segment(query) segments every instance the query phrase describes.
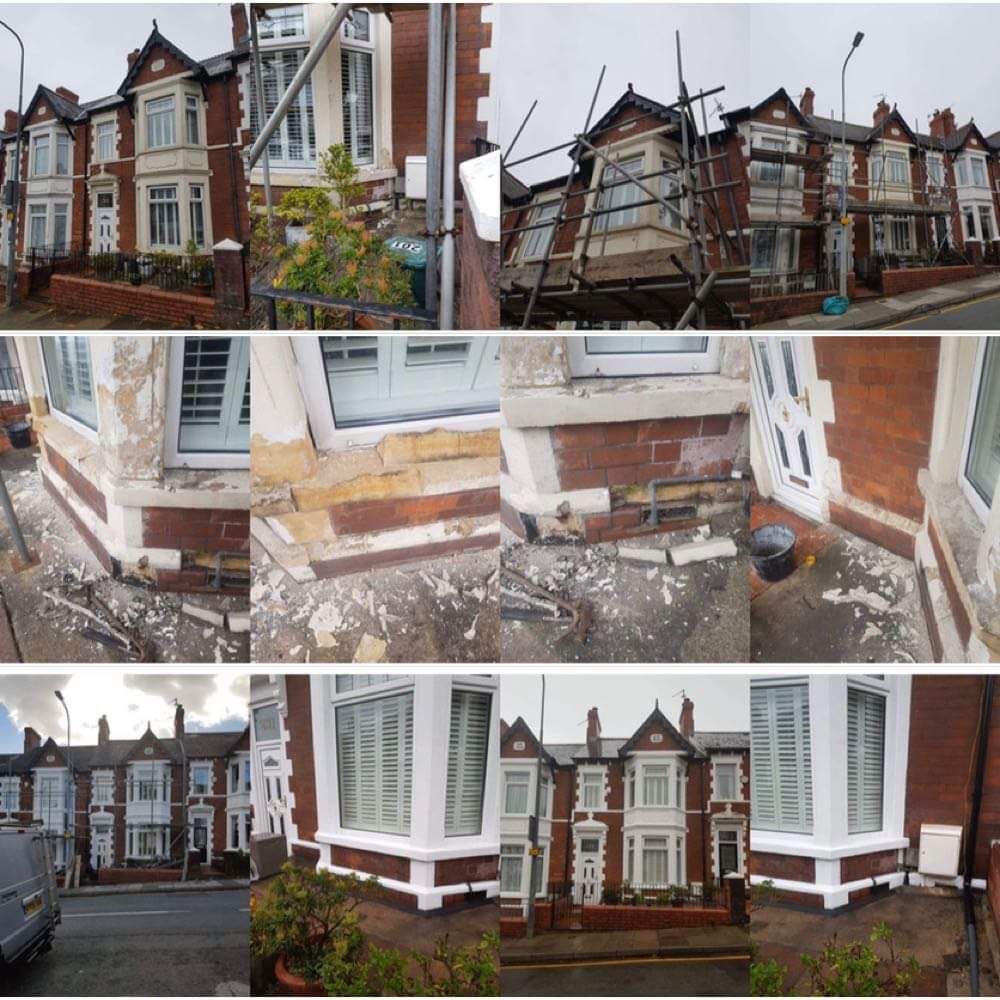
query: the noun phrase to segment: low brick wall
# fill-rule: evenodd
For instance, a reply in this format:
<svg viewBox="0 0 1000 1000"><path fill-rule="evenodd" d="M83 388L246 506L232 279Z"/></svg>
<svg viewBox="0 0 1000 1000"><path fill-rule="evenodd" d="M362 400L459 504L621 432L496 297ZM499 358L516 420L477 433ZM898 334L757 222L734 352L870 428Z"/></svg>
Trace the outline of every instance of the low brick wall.
<svg viewBox="0 0 1000 1000"><path fill-rule="evenodd" d="M705 908L684 906L679 907L609 906L583 906L581 916L581 923L583 931L656 930L680 927L701 927L725 925L731 923L728 909L720 907Z"/></svg>
<svg viewBox="0 0 1000 1000"><path fill-rule="evenodd" d="M524 917L500 917L500 934L501 938L522 938L526 936L526 921Z"/></svg>
<svg viewBox="0 0 1000 1000"><path fill-rule="evenodd" d="M183 871L179 868L161 869L127 868L103 868L98 870L98 884L116 884L166 882L179 882ZM197 877L197 868L189 873L190 877Z"/></svg>
<svg viewBox="0 0 1000 1000"><path fill-rule="evenodd" d="M755 299L750 301L751 325L755 326L797 316L819 313L824 299L839 293L831 290L819 292L812 292ZM848 276L848 298L853 300L856 288L856 281L853 273Z"/></svg>
<svg viewBox="0 0 1000 1000"><path fill-rule="evenodd" d="M963 265L959 266L884 270L881 276L882 292L886 295L895 295L933 287L948 283L969 279L976 276L977 270L974 265Z"/></svg>
<svg viewBox="0 0 1000 1000"><path fill-rule="evenodd" d="M118 316L127 316L155 324L162 329L178 328L191 329L197 326L213 326L215 322L215 303L212 297L165 291L145 286L133 286L118 282L105 282L63 274L53 274L49 284L49 292L54 305L89 313L102 313Z"/></svg>
<svg viewBox="0 0 1000 1000"><path fill-rule="evenodd" d="M833 502L829 502L830 521L894 553L912 561L915 554L915 536L895 527Z"/></svg>

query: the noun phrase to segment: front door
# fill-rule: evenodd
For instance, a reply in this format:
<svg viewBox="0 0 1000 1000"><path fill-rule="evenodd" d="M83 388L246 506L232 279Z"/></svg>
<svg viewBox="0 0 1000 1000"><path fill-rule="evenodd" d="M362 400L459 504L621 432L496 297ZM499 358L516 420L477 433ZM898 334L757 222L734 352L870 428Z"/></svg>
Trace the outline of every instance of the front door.
<svg viewBox="0 0 1000 1000"><path fill-rule="evenodd" d="M600 838L583 838L579 842L577 877L575 899L576 905L601 903L601 887L599 875L600 855Z"/></svg>
<svg viewBox="0 0 1000 1000"><path fill-rule="evenodd" d="M736 830L719 830L718 835L718 870L720 879L731 873L738 873L740 869L739 862L739 836Z"/></svg>
<svg viewBox="0 0 1000 1000"><path fill-rule="evenodd" d="M198 853L200 863L207 863L208 859L208 821L206 817L195 817L193 821L193 847Z"/></svg>
<svg viewBox="0 0 1000 1000"><path fill-rule="evenodd" d="M111 846L111 835L110 828L95 828L93 835L93 865L95 869L107 868L112 865Z"/></svg>
<svg viewBox="0 0 1000 1000"><path fill-rule="evenodd" d="M263 819L267 832L286 836L284 815L286 806L281 767L281 753L279 749L258 747L256 774L261 776L264 796L265 815Z"/></svg>
<svg viewBox="0 0 1000 1000"><path fill-rule="evenodd" d="M99 192L96 196L96 248L98 253L115 252L117 244L116 221L116 213L114 203L114 194L110 192Z"/></svg>
<svg viewBox="0 0 1000 1000"><path fill-rule="evenodd" d="M814 443L814 424L802 360L802 350L812 344L807 338L768 336L751 337L753 352L753 416L764 440L774 491L774 498L804 516L818 521L822 516L821 494Z"/></svg>

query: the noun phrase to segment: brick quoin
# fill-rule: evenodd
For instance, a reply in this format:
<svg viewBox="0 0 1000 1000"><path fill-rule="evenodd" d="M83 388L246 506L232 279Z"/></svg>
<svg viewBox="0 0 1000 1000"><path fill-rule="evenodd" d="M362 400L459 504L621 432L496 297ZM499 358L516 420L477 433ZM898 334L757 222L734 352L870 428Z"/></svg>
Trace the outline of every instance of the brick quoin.
<svg viewBox="0 0 1000 1000"><path fill-rule="evenodd" d="M899 337L814 337L818 379L831 381L836 422L824 424L828 454L840 462L842 486L846 494L917 522L923 518L923 501L917 485L918 471L928 465L939 352L939 338Z"/></svg>

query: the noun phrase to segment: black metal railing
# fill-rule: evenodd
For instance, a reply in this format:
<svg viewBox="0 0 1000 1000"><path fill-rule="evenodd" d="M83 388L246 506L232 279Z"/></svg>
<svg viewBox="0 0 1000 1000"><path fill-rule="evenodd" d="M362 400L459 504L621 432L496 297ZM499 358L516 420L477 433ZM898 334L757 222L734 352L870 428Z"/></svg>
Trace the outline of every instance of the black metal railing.
<svg viewBox="0 0 1000 1000"><path fill-rule="evenodd" d="M546 901L552 903L570 898L577 905L672 907L724 907L728 905L728 895L724 886L711 881L701 884L672 885L660 884L642 884L634 882L612 882L604 881L597 885L552 883L547 888Z"/></svg>
<svg viewBox="0 0 1000 1000"><path fill-rule="evenodd" d="M28 397L20 367L16 366L0 366L0 406L19 406L28 404Z"/></svg>
<svg viewBox="0 0 1000 1000"><path fill-rule="evenodd" d="M296 329L357 329L359 317L368 317L374 322L365 328L396 330L414 328L436 329L438 320L435 313L424 309L333 298L315 294L253 284L251 288L251 297L264 300L267 316L267 325L270 330L279 329L279 307L283 319L288 327Z"/></svg>
<svg viewBox="0 0 1000 1000"><path fill-rule="evenodd" d="M750 298L755 299L832 290L833 286L830 274L825 271L817 270L813 271L798 271L770 272L766 274L750 274Z"/></svg>
<svg viewBox="0 0 1000 1000"><path fill-rule="evenodd" d="M37 271L75 275L105 282L121 282L136 286L145 285L168 291L178 291L194 294L212 295L214 286L214 264L211 256L159 253L90 252L49 247L34 247L29 252L29 263L33 274Z"/></svg>

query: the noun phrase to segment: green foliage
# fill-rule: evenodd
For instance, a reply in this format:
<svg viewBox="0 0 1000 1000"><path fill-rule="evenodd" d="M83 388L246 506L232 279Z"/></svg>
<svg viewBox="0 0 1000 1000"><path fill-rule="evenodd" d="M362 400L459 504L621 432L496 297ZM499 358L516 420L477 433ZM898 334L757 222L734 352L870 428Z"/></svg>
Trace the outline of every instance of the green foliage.
<svg viewBox="0 0 1000 1000"><path fill-rule="evenodd" d="M773 958L762 962L752 962L750 968L750 995L764 997L778 997L787 995L785 980L788 971L787 967L779 965Z"/></svg>
<svg viewBox="0 0 1000 1000"><path fill-rule="evenodd" d="M282 955L290 971L310 981L318 981L325 956L330 952L347 953L360 946L361 936L355 911L363 895L381 890L375 877L363 881L355 876L346 877L285 863L280 877L269 885L261 899L255 900L251 915L251 950L256 957Z"/></svg>
<svg viewBox="0 0 1000 1000"><path fill-rule="evenodd" d="M908 996L921 969L914 955L896 955L892 929L882 921L874 926L867 941L854 941L841 945L834 936L816 956L802 955L801 959L810 976L812 996Z"/></svg>
<svg viewBox="0 0 1000 1000"><path fill-rule="evenodd" d="M753 909L762 909L770 904L774 901L776 894L776 889L772 880L767 879L751 886L750 891L750 901Z"/></svg>

